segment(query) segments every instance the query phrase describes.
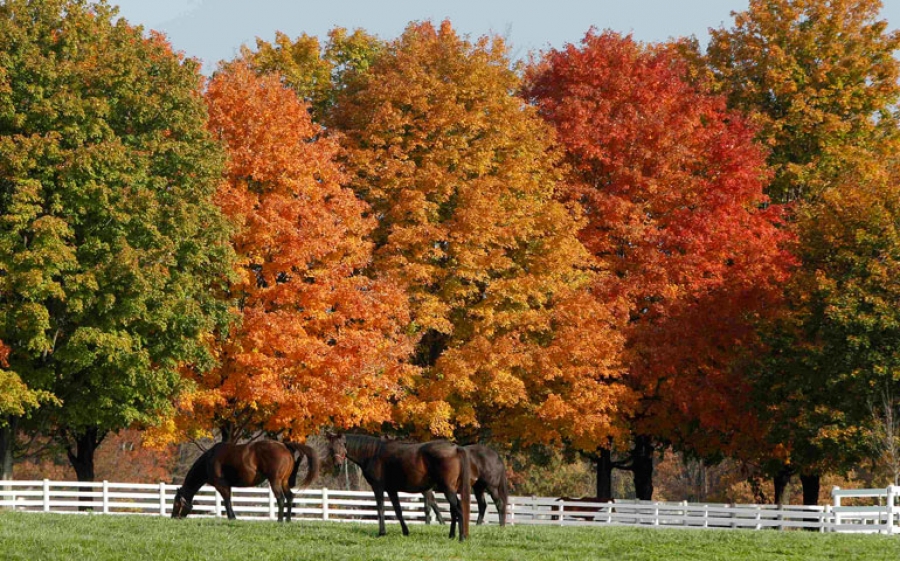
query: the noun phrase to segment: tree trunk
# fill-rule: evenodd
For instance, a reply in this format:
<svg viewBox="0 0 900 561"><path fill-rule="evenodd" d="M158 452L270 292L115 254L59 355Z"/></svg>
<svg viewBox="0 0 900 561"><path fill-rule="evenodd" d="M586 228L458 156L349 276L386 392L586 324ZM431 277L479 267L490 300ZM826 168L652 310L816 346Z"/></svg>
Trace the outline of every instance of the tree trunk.
<svg viewBox="0 0 900 561"><path fill-rule="evenodd" d="M654 446L650 437L645 435L640 435L635 437L634 447L632 451L633 477L637 500L652 500L653 488L653 458Z"/></svg>
<svg viewBox="0 0 900 561"><path fill-rule="evenodd" d="M74 453L70 442L67 448L67 455L70 462L76 473L77 478L79 482L91 482L95 480L95 471L94 458L96 450L106 435L105 431L101 434L97 427L91 427L86 429L82 432L73 434L76 447ZM79 502L91 502L94 500L89 497L82 497ZM90 507L85 506L78 509L83 511L88 510Z"/></svg>
<svg viewBox="0 0 900 561"><path fill-rule="evenodd" d="M778 505L783 505L785 498L785 491L787 486L790 481L792 474L792 470L784 466L773 478L774 488L774 503Z"/></svg>
<svg viewBox="0 0 900 561"><path fill-rule="evenodd" d="M234 431L234 427L233 423L222 423L219 428L222 442L228 442L232 439Z"/></svg>
<svg viewBox="0 0 900 561"><path fill-rule="evenodd" d="M14 416L6 417L6 424L0 428L0 480L6 481L13 479L13 449L15 441L15 437L19 418Z"/></svg>
<svg viewBox="0 0 900 561"><path fill-rule="evenodd" d="M612 500L612 475L613 471L612 450L605 448L598 448L599 455L596 459L596 473L597 477L596 486L596 497L602 500Z"/></svg>
<svg viewBox="0 0 900 561"><path fill-rule="evenodd" d="M802 486L803 496L803 505L818 505L820 489L820 474L816 473L810 474L802 474L801 472L800 478Z"/></svg>

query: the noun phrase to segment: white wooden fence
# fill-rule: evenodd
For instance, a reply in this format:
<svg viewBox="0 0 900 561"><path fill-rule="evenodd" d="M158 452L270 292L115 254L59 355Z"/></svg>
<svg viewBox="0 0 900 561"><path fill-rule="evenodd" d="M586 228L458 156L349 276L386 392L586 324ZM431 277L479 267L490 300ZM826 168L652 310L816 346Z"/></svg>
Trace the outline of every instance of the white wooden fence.
<svg viewBox="0 0 900 561"><path fill-rule="evenodd" d="M843 532L900 533L900 508L897 503L900 487L891 486L886 489L833 490L833 504L823 507L811 506L739 505L619 500L609 503L592 503L541 497L510 497L507 522L513 524L580 526L647 526L672 528L769 529L805 529L823 532ZM0 481L0 508L26 511L76 513L88 508L95 513L169 516L177 485L100 482L61 482L44 480L40 481ZM378 521L373 494L369 491L346 491L324 489L304 489L295 494L293 513L296 519L370 522ZM268 487L233 488L232 503L238 518L256 520L277 519L277 503ZM225 516L225 511L221 498L212 487L204 486L195 497L192 516ZM401 494L401 505L407 522L415 524L424 522L424 503L421 495ZM500 520L491 501L486 522L495 524ZM438 496L445 518L449 519L448 504ZM386 520L393 521L395 517L390 505L386 505ZM477 516L477 504L472 500L472 519Z"/></svg>

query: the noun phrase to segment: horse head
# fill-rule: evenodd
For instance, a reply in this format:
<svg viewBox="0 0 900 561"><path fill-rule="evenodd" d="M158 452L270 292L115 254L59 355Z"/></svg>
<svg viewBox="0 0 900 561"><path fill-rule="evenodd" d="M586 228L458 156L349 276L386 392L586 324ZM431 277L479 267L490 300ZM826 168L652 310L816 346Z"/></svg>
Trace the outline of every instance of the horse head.
<svg viewBox="0 0 900 561"><path fill-rule="evenodd" d="M192 498L187 498L180 486L176 491L173 503L172 518L184 518L192 511L193 505Z"/></svg>
<svg viewBox="0 0 900 561"><path fill-rule="evenodd" d="M328 443L328 456L335 469L336 470L340 469L346 461L347 457L346 437L341 433L328 431L324 434Z"/></svg>

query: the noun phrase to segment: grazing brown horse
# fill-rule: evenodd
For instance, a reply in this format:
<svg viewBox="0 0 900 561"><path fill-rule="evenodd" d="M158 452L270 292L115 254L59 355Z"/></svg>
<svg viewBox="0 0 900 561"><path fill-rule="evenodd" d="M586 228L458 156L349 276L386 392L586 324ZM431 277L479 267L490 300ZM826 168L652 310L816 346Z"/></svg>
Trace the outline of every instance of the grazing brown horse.
<svg viewBox="0 0 900 561"><path fill-rule="evenodd" d="M198 490L206 483L213 485L223 498L228 518L232 520L236 518L231 504L231 487L251 487L268 480L278 505L278 521L284 520L284 510L287 505L286 521L291 521L294 495L291 489L296 485L296 477L304 455L308 460L308 473L301 485L306 486L318 475L319 461L313 449L306 445L297 443L284 443L272 440L261 440L245 444L236 444L228 442L218 443L201 455L190 469L181 487L176 490L172 514L172 518L185 518L193 509L193 499Z"/></svg>
<svg viewBox="0 0 900 561"><path fill-rule="evenodd" d="M596 505L601 504L614 503L614 499L609 498L591 497L582 497L578 498L566 497L561 497L557 500L565 507L556 506L552 507L552 511L557 511L564 510L564 513L593 513L595 516L585 515L575 515L573 518L577 520L597 520L600 513L603 507ZM571 504L574 503L586 503L584 506L579 504ZM560 521L563 517L556 517Z"/></svg>
<svg viewBox="0 0 900 561"><path fill-rule="evenodd" d="M443 493L451 507L451 519L450 538L454 538L459 523L459 541L465 540L469 534L469 526L471 483L470 462L467 451L462 447L448 441L432 441L424 443L405 443L361 435L327 434L329 455L336 468L341 466L348 458L359 466L374 492L377 507L380 536L386 534L384 515L384 493L387 492L404 535L410 535L403 517L398 492L420 493L433 489Z"/></svg>
<svg viewBox="0 0 900 561"><path fill-rule="evenodd" d="M477 521L478 526L483 524L487 508L487 502L484 495L486 490L489 493L498 511L500 525L505 526L507 509L509 504L508 493L508 483L504 464L498 453L492 449L480 444L464 446L469 455L471 466L472 488L477 500L479 513ZM427 490L424 494L426 524L430 522L430 511L434 512L435 517L440 524L444 523L435 500L433 492Z"/></svg>

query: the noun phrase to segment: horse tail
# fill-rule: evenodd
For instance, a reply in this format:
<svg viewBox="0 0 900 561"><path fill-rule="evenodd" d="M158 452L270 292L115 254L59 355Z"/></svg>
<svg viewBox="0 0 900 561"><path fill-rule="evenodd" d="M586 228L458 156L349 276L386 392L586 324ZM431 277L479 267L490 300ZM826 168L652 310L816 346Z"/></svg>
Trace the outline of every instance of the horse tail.
<svg viewBox="0 0 900 561"><path fill-rule="evenodd" d="M318 475L319 471L319 459L313 448L304 444L289 442L284 443L291 451L301 454L295 462L290 476L289 483L291 488L296 487L296 480L300 465L304 455L307 459L308 463L308 472L305 480L301 483L301 487L305 487L311 483Z"/></svg>
<svg viewBox="0 0 900 561"><path fill-rule="evenodd" d="M461 482L459 486L460 501L462 508L462 517L460 529L461 536L469 537L469 530L471 507L471 496L472 492L471 485L471 467L468 453L464 447L458 445L457 450L457 456L461 464Z"/></svg>
<svg viewBox="0 0 900 561"><path fill-rule="evenodd" d="M508 511L509 513L509 486L505 468L503 465L503 470L500 475L500 483L498 489L498 493L502 502L502 511L499 512L501 525L505 525Z"/></svg>

